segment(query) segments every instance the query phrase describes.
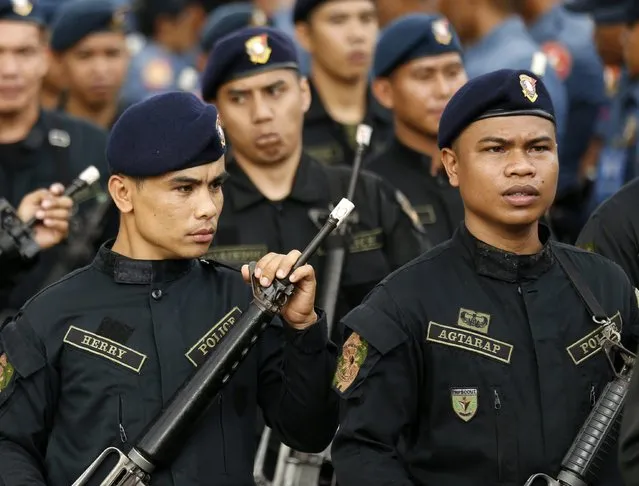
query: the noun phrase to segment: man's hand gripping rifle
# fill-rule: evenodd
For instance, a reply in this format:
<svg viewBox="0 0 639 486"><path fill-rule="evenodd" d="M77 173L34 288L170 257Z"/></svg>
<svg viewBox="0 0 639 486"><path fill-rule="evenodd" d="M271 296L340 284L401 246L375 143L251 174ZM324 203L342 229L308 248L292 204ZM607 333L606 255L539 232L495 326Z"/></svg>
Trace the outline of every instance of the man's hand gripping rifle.
<svg viewBox="0 0 639 486"><path fill-rule="evenodd" d="M180 447L188 437L192 425L199 419L228 381L264 329L286 304L294 289L288 278L274 281L270 287L263 288L254 276L255 261L249 265L254 299L225 339L219 343L217 351L205 361L177 391L164 409L149 425L131 450L127 454L114 447L107 448L72 485L77 486L92 484L103 486L149 486L151 474L158 466L167 466L179 451ZM290 273L304 265L324 241L348 216L355 206L348 200L343 198L331 213L327 221L300 256ZM115 466L110 466L115 461Z"/></svg>
<svg viewBox="0 0 639 486"><path fill-rule="evenodd" d="M561 463L561 469L556 479L542 473L531 476L524 486L530 486L544 482L549 486L595 486L598 472L609 451L616 446L623 407L634 368L636 356L621 344L621 335L615 323L609 319L604 321L593 318L597 324L604 325L603 334L602 349L615 375L615 379L607 384Z"/></svg>

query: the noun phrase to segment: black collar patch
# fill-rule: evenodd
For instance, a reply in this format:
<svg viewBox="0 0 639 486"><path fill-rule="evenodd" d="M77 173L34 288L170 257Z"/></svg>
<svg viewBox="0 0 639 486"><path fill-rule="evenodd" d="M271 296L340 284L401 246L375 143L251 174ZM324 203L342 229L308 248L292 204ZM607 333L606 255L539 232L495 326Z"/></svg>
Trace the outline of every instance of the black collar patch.
<svg viewBox="0 0 639 486"><path fill-rule="evenodd" d="M99 335L82 329L75 326L70 326L64 338L64 342L72 346L102 357L138 373L146 360L147 356L117 342Z"/></svg>
<svg viewBox="0 0 639 486"><path fill-rule="evenodd" d="M235 325L242 313L238 307L235 307L229 312L208 331L185 355L190 362L196 367L200 366L203 363L207 356L227 334L230 329Z"/></svg>

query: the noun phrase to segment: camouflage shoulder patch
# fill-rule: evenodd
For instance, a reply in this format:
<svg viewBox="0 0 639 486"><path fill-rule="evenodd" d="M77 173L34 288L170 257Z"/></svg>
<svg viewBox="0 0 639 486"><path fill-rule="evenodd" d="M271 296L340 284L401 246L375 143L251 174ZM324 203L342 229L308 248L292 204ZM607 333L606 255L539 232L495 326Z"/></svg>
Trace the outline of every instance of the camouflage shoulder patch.
<svg viewBox="0 0 639 486"><path fill-rule="evenodd" d="M8 387L14 375L14 368L8 360L8 356L4 353L0 355L0 393Z"/></svg>
<svg viewBox="0 0 639 486"><path fill-rule="evenodd" d="M368 353L368 343L356 333L354 331L343 345L342 352L337 364L336 372L334 377L333 384L338 391L343 392L347 391L349 387L353 384Z"/></svg>
<svg viewBox="0 0 639 486"><path fill-rule="evenodd" d="M400 190L395 190L395 198L405 214L407 215L415 227L421 231L423 231L423 227L421 221L417 212L412 205L408 199Z"/></svg>

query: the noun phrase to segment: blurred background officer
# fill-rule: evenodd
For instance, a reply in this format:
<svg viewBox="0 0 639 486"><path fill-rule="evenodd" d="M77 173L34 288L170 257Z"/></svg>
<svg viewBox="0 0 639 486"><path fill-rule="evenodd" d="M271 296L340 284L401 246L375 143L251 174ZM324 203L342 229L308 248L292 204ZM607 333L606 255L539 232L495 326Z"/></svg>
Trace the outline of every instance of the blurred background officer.
<svg viewBox="0 0 639 486"><path fill-rule="evenodd" d="M436 6L437 0L375 0L375 4L376 8L379 25L382 29L390 23L403 16L414 13L432 13Z"/></svg>
<svg viewBox="0 0 639 486"><path fill-rule="evenodd" d="M588 16L567 11L559 0L522 0L521 13L528 25L530 34L540 46L565 87L568 98L568 116L564 142L559 147L561 165L559 174L558 193L551 214L556 238L573 244L587 216L586 209L592 187L591 179L584 177L582 168L594 145L598 145L596 138L596 126L599 113L606 102L603 65L593 43L593 23Z"/></svg>
<svg viewBox="0 0 639 486"><path fill-rule="evenodd" d="M83 121L58 113L41 110L39 103L39 94L42 81L47 69L46 36L43 20L36 4L0 0L0 162L0 194L15 208L26 194L56 182L68 184L88 166L94 164L103 175L108 173L104 157L106 135L103 131ZM89 261L94 245L99 245L104 231L108 232L108 226L102 217L95 217L93 230L87 227L85 218L96 214L94 210L102 205L82 204L83 209L74 219L81 231L80 235L71 228L72 236L66 244L57 246L40 254L38 264L20 278L18 284L0 299L8 301L11 308L16 309L45 284L55 267L66 266L65 273ZM88 251L87 259L71 257L70 251L72 241L78 242L83 251ZM85 198L92 198L95 194L87 193Z"/></svg>
<svg viewBox="0 0 639 486"><path fill-rule="evenodd" d="M517 14L517 7L519 0L466 0L464 8L459 8L458 0L439 0L439 11L450 20L460 37L464 48L464 62L469 79L501 68L516 69L527 69L543 77L544 82L552 96L559 133L560 147L567 125L567 96L563 85L539 45L533 40L521 18Z"/></svg>
<svg viewBox="0 0 639 486"><path fill-rule="evenodd" d="M64 98L66 86L66 81L62 72L62 68L55 56L50 53L47 73L43 79L40 97L42 107L46 109L57 109ZM40 0L39 4L42 13L49 38L51 34L51 25L57 11L67 0Z"/></svg>
<svg viewBox="0 0 639 486"><path fill-rule="evenodd" d="M311 56L311 67L309 78L311 93L311 105L304 120L304 150L315 159L325 164L351 164L354 156L356 127L364 121L373 128L373 136L369 153L374 153L382 148L392 129L392 119L389 113L376 103L369 89L369 71L371 66L378 29L375 8L373 0L297 0L294 9L297 39L302 46Z"/></svg>
<svg viewBox="0 0 639 486"><path fill-rule="evenodd" d="M336 204L347 193L351 172L347 167L324 167L302 151L302 126L304 114L311 100L307 79L301 78L294 42L285 34L268 27L242 29L220 40L213 50L203 78L203 98L218 108L233 151L227 170L232 176L225 188L226 212L220 219L217 236L210 256L227 263L240 264L256 259L269 252L287 252L311 238L318 228L314 212L326 215L330 204ZM411 220L414 210L373 174L362 173L359 179L355 199L357 219L350 228L349 244L350 253L347 257L339 303L339 316L358 304L371 289L389 273L419 255L427 246L418 221ZM318 255L313 262L320 283L326 277L325 260Z"/></svg>
<svg viewBox="0 0 639 486"><path fill-rule="evenodd" d="M440 118L448 101L467 80L462 60L462 50L459 40L446 19L438 15L414 14L396 19L382 31L376 50L373 69L374 78L373 92L382 105L393 111L395 136L390 144L367 164L366 168L378 174L406 195L418 214L432 244L438 244L450 238L463 218L463 206L457 189L451 187L445 175L441 173L437 136Z"/></svg>
<svg viewBox="0 0 639 486"><path fill-rule="evenodd" d="M62 68L64 78L67 83L67 94L65 103L60 105L60 109L70 114L87 120L105 129L109 130L119 115L119 96L127 71L129 60L129 53L127 49L124 11L112 0L70 0L59 9L53 24L51 38L51 48Z"/></svg>
<svg viewBox="0 0 639 486"><path fill-rule="evenodd" d="M0 368L13 376L0 382L0 485L70 485L104 448L117 444L125 450L143 431L204 359L219 350L201 343L227 338L225 331L237 323L251 296L248 267L243 274L201 259L211 243L224 202L222 186L225 179L224 134L216 128L217 112L190 93L159 95L126 110L111 132L107 155L112 174L107 185L122 217L117 237L102 245L92 264L45 290L23 307L19 317L0 328ZM153 471L153 486L251 485L256 410L261 407L273 427L290 446L309 452L321 451L329 444L337 425L337 399L329 388L335 365L335 348L327 339L325 315L314 308L316 284L312 266L304 265L290 275L296 290L276 319L266 329L217 398L194 426L188 439L178 445L175 459ZM266 288L280 272L289 272L300 252L285 255L271 254L257 262L255 275Z"/></svg>
<svg viewBox="0 0 639 486"><path fill-rule="evenodd" d="M204 71L210 51L217 40L235 31L245 27L254 26L272 25L272 21L266 16L262 10L258 9L250 2L235 2L215 8L208 16L207 20L201 32L200 39L200 47L201 51L198 60L198 69L200 72Z"/></svg>
<svg viewBox="0 0 639 486"><path fill-rule="evenodd" d="M65 188L60 184L54 184L48 189L40 189L25 195L16 210L17 215L24 223L36 217L39 222L33 229L33 239L42 250L50 248L60 243L68 236L69 224L73 202L70 198L62 196ZM31 266L35 262L26 262L15 255L3 254L0 260L0 289L4 288L6 292L0 292L0 299L7 295L6 288L15 283L14 278L27 267ZM6 302L0 301L0 310L6 306Z"/></svg>
<svg viewBox="0 0 639 486"><path fill-rule="evenodd" d="M131 61L127 78L122 93L122 99L125 107L154 94L175 90L198 93L199 89L199 79L197 71L197 50L200 33L206 19L207 11L202 0L141 0L134 5L136 24L140 32L146 39L144 46Z"/></svg>
<svg viewBox="0 0 639 486"><path fill-rule="evenodd" d="M634 350L639 336L639 313L634 289L619 267L602 257L553 241L547 227L538 223L555 197L559 165L552 102L540 78L529 71L501 70L470 80L451 100L441 118L438 142L450 183L459 187L465 205L465 219L451 240L415 260L380 284L343 322L350 336L344 344L333 385L342 398L340 427L333 444L332 456L339 484L376 486L451 485L523 485L531 474L543 472L554 476L597 398L615 374L594 335L602 332L558 260L566 260L621 332L624 344ZM610 456L602 460L595 485L621 486L613 445Z"/></svg>

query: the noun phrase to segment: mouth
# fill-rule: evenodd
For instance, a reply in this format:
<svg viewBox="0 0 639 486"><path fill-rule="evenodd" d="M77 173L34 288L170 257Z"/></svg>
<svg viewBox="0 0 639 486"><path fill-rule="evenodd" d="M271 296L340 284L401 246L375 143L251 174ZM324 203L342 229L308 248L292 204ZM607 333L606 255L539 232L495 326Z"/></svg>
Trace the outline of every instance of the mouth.
<svg viewBox="0 0 639 486"><path fill-rule="evenodd" d="M349 62L356 63L362 63L367 62L368 58L368 56L366 52L362 51L352 51L348 56L348 58Z"/></svg>
<svg viewBox="0 0 639 486"><path fill-rule="evenodd" d="M214 233L214 228L203 228L203 229L190 233L189 235L196 243L200 243L204 244L209 243L212 241Z"/></svg>
<svg viewBox="0 0 639 486"><path fill-rule="evenodd" d="M255 140L255 142L258 147L264 147L276 144L280 142L281 138L279 134L274 132L269 133L258 136Z"/></svg>
<svg viewBox="0 0 639 486"><path fill-rule="evenodd" d="M533 204L540 197L540 193L538 189L531 185L517 185L511 187L502 193L503 198L515 207L524 207Z"/></svg>

